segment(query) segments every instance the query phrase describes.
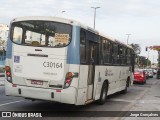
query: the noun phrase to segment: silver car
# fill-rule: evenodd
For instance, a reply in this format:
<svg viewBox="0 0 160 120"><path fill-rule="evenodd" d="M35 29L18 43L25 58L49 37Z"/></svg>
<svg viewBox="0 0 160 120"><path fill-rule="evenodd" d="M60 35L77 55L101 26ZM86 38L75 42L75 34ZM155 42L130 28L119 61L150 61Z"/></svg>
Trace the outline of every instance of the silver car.
<svg viewBox="0 0 160 120"><path fill-rule="evenodd" d="M154 74L152 69L147 69L150 79L151 77L152 79Z"/></svg>

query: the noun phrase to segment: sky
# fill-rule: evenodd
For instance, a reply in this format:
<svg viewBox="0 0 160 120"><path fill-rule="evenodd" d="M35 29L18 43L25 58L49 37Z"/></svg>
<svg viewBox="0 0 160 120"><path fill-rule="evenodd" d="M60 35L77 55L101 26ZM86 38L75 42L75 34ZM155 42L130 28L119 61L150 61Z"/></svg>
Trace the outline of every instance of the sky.
<svg viewBox="0 0 160 120"><path fill-rule="evenodd" d="M129 44L133 43L135 44L139 44L141 48L141 52L140 55L147 57L149 54L149 59L153 62L157 62L158 55L157 51L150 50L147 52L145 51L145 47L148 46L160 45L160 0L0 0L1 5L0 10L0 23L9 24L12 19L17 17L30 16L45 16L62 17L75 20L80 22L88 26L93 27L94 19L94 9L90 7L100 7L96 12L96 23L95 27L98 31L122 42L127 44L127 35L125 34L130 34L128 42ZM66 11L63 14L62 11Z"/></svg>

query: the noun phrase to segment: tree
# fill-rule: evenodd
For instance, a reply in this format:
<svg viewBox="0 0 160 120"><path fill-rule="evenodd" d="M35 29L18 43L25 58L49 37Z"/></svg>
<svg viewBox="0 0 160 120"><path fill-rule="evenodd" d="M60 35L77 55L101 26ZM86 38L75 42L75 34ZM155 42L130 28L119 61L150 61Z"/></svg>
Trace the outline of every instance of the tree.
<svg viewBox="0 0 160 120"><path fill-rule="evenodd" d="M134 50L136 54L140 54L141 50L141 46L140 48L139 44L135 44L134 43L130 44Z"/></svg>
<svg viewBox="0 0 160 120"><path fill-rule="evenodd" d="M139 67L143 68L147 67L151 65L151 62L148 58L147 60L144 56L140 56L138 57L139 59L138 63Z"/></svg>

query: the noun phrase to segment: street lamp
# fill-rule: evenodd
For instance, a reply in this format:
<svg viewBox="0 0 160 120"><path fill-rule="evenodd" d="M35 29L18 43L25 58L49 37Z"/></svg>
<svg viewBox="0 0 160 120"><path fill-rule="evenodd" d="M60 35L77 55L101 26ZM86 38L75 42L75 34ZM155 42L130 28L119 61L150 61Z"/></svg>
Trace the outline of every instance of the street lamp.
<svg viewBox="0 0 160 120"><path fill-rule="evenodd" d="M58 13L54 15L54 17L58 15L59 14L66 12L67 11L60 11L62 12L58 12Z"/></svg>
<svg viewBox="0 0 160 120"><path fill-rule="evenodd" d="M129 36L132 34L126 34L127 36L127 46L128 44Z"/></svg>
<svg viewBox="0 0 160 120"><path fill-rule="evenodd" d="M147 64L147 68L149 65L149 51L148 49L148 53Z"/></svg>
<svg viewBox="0 0 160 120"><path fill-rule="evenodd" d="M93 8L95 10L94 13L94 28L95 30L95 25L96 13L96 9L101 8L99 7L90 7Z"/></svg>

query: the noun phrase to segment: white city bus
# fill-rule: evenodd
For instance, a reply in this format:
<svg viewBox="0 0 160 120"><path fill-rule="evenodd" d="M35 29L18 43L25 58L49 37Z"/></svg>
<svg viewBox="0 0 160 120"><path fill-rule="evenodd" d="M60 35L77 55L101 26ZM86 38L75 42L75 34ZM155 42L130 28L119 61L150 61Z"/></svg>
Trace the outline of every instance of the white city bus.
<svg viewBox="0 0 160 120"><path fill-rule="evenodd" d="M75 21L61 18L45 17L23 17L14 19L11 22L10 31L7 46L6 65L5 69L6 73L5 87L6 95L11 96L17 96L33 100L39 100L54 101L62 103L72 104L77 105L84 105L94 101L96 101L100 104L104 104L107 96L116 92L121 91L126 92L128 87L132 84L133 75L134 67L134 53L132 48L111 38L105 36L101 34L95 30L91 28L81 24Z"/></svg>

